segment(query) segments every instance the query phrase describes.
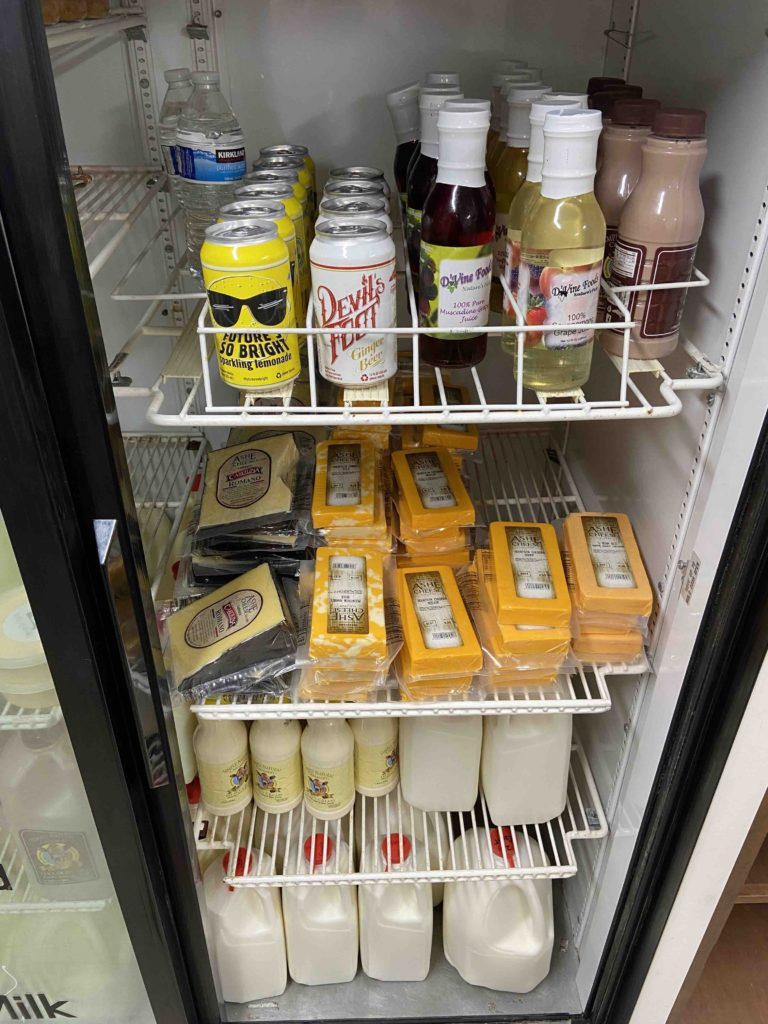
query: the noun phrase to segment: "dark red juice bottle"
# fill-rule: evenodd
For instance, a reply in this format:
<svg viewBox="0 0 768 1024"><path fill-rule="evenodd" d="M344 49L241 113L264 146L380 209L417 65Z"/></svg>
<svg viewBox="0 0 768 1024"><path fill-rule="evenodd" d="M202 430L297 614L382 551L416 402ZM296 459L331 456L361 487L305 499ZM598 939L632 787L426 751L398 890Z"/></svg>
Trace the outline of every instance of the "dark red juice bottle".
<svg viewBox="0 0 768 1024"><path fill-rule="evenodd" d="M419 322L422 327L467 327L466 333L456 334L437 333L420 337L420 353L425 362L438 367L469 367L481 362L486 353L487 333L482 330L488 323L495 223L495 197L485 171L486 140L490 121L490 103L485 100L448 100L438 114L439 154L436 180L424 204L421 226L419 294Z"/></svg>
<svg viewBox="0 0 768 1024"><path fill-rule="evenodd" d="M407 202L407 177L409 163L418 146L420 118L419 107L419 83L415 82L387 93L386 100L398 144L396 148L394 160L394 176L400 200L401 210L404 225Z"/></svg>
<svg viewBox="0 0 768 1024"><path fill-rule="evenodd" d="M448 99L459 98L461 94L456 86L436 86L422 88L419 99L420 117L420 145L410 162L407 181L407 208L406 235L409 261L415 292L418 288L422 212L425 201L435 181L437 173L438 141L437 121L439 110Z"/></svg>

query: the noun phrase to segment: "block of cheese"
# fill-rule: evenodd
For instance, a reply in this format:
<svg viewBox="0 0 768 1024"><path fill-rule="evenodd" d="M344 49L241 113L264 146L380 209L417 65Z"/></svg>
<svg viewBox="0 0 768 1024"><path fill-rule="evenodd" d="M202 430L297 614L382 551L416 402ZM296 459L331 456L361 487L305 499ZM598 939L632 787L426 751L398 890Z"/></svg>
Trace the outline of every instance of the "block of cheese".
<svg viewBox="0 0 768 1024"><path fill-rule="evenodd" d="M465 528L458 526L450 526L434 529L414 529L411 523L409 510L403 504L401 513L399 517L399 536L408 550L414 553L427 553L431 551L450 550L467 544L467 536Z"/></svg>
<svg viewBox="0 0 768 1024"><path fill-rule="evenodd" d="M458 568L467 564L470 560L470 550L464 546L446 552L425 554L411 554L407 552L397 554L397 567L441 565Z"/></svg>
<svg viewBox="0 0 768 1024"><path fill-rule="evenodd" d="M401 677L413 679L472 675L482 667L482 651L460 592L452 568L434 564L428 567L398 568L397 575L404 641L400 656Z"/></svg>
<svg viewBox="0 0 768 1024"><path fill-rule="evenodd" d="M414 530L475 525L475 512L473 504L454 463L446 449L437 447L393 452L392 463L398 487L398 509L400 516Z"/></svg>
<svg viewBox="0 0 768 1024"><path fill-rule="evenodd" d="M363 701L375 699L375 692L381 688L382 680L381 672L351 671L346 673L341 671L335 672L314 665L310 665L301 670L298 688L298 699L302 701Z"/></svg>
<svg viewBox="0 0 768 1024"><path fill-rule="evenodd" d="M475 679L474 673L463 677L429 678L416 678L400 675L399 682L400 699L407 702L450 700L464 699L474 687Z"/></svg>
<svg viewBox="0 0 768 1024"><path fill-rule="evenodd" d="M629 519L624 513L573 513L564 520L564 539L569 558L573 599L579 610L623 614L646 617L651 613L653 602L652 591Z"/></svg>
<svg viewBox="0 0 768 1024"><path fill-rule="evenodd" d="M571 605L567 584L554 528L547 523L492 522L489 529L491 558L495 577L491 585L495 592L495 605L500 623L520 625L566 626L570 623Z"/></svg>
<svg viewBox="0 0 768 1024"><path fill-rule="evenodd" d="M177 686L181 691L245 669L263 665L266 673L267 666L293 654L296 649L296 629L279 583L269 565L261 564L232 581L174 613L167 619L170 652Z"/></svg>
<svg viewBox="0 0 768 1024"><path fill-rule="evenodd" d="M442 446L454 450L473 451L478 448L479 438L477 425L453 423L449 418L446 422L438 424L425 424L421 431L421 444L426 447ZM445 402L441 399L440 391L436 381L432 381L428 389L422 392L421 405L444 406L466 406L472 404L468 390L463 386L444 383L443 388Z"/></svg>
<svg viewBox="0 0 768 1024"><path fill-rule="evenodd" d="M553 687L557 682L558 674L542 672L538 670L517 670L511 673L507 670L494 669L488 672L484 671L480 679L480 688L486 692L497 692L501 690L520 688L526 688Z"/></svg>
<svg viewBox="0 0 768 1024"><path fill-rule="evenodd" d="M364 441L324 441L317 444L315 476L312 499L312 524L316 529L335 528L347 526L364 527L373 525L375 512L376 454L372 445Z"/></svg>
<svg viewBox="0 0 768 1024"><path fill-rule="evenodd" d="M356 550L378 551L384 553L391 553L393 546L392 530L386 515L386 503L384 491L381 485L382 474L377 471L374 498L374 518L372 524L365 526L349 526L329 527L320 532L327 545L333 547L350 547Z"/></svg>
<svg viewBox="0 0 768 1024"><path fill-rule="evenodd" d="M582 662L604 662L633 661L642 655L643 647L643 636L639 630L582 630L572 641L573 654Z"/></svg>
<svg viewBox="0 0 768 1024"><path fill-rule="evenodd" d="M220 533L255 530L268 524L287 521L293 507L299 452L292 434L283 434L212 452L207 457L198 531L200 537Z"/></svg>
<svg viewBox="0 0 768 1024"><path fill-rule="evenodd" d="M387 646L384 595L384 571L382 554L349 548L326 548L317 550L309 643L309 656L314 661L343 663L350 671L354 668L373 670L387 665Z"/></svg>

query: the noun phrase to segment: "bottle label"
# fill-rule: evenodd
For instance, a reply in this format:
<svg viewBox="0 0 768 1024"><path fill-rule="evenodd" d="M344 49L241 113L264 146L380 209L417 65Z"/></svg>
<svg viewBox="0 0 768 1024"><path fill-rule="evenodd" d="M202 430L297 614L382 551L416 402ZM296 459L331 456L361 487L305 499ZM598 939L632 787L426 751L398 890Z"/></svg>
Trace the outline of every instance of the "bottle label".
<svg viewBox="0 0 768 1024"><path fill-rule="evenodd" d="M509 218L508 211L504 212L497 211L495 222L493 256L493 273L495 277L501 277L505 275L507 259L507 230Z"/></svg>
<svg viewBox="0 0 768 1024"><path fill-rule="evenodd" d="M226 763L209 763L197 758L198 772L202 797L205 804L212 808L228 808L241 801L245 793L250 797L252 793L249 758L247 750L242 754Z"/></svg>
<svg viewBox="0 0 768 1024"><path fill-rule="evenodd" d="M174 145L165 145L164 143L161 147L165 169L169 176L177 176L179 173L177 153L177 147Z"/></svg>
<svg viewBox="0 0 768 1024"><path fill-rule="evenodd" d="M35 620L29 605L23 604L12 611L3 622L3 632L9 639L19 642L28 642L37 641L39 638Z"/></svg>
<svg viewBox="0 0 768 1024"><path fill-rule="evenodd" d="M259 614L263 606L263 597L258 591L250 589L238 590L224 598L209 605L197 612L187 625L184 636L185 643L190 647L200 650L209 647L247 627Z"/></svg>
<svg viewBox="0 0 768 1024"><path fill-rule="evenodd" d="M19 835L31 863L38 882L42 885L63 885L87 882L99 879L85 833L79 832L36 830L20 830Z"/></svg>
<svg viewBox="0 0 768 1024"><path fill-rule="evenodd" d="M505 267L506 280L513 295L518 301L519 287L519 274L522 230L507 227L507 249ZM515 312L505 292L503 302L503 308L505 315L515 321Z"/></svg>
<svg viewBox="0 0 768 1024"><path fill-rule="evenodd" d="M251 762L253 777L254 800L263 810L273 810L297 801L303 790L302 763L298 748L290 757L282 759L266 759L252 758Z"/></svg>
<svg viewBox="0 0 768 1024"><path fill-rule="evenodd" d="M527 527L510 527L507 531L508 548L514 579L516 592L519 597L538 599L553 599L555 595L550 569L540 530Z"/></svg>
<svg viewBox="0 0 768 1024"><path fill-rule="evenodd" d="M216 139L208 138L205 133L179 129L176 157L181 175L187 179L204 182L217 183L236 181L244 177L246 170L246 159L243 135L241 131L223 133Z"/></svg>
<svg viewBox="0 0 768 1024"><path fill-rule="evenodd" d="M363 635L369 633L366 559L362 556L337 556L329 558L328 577L328 609L327 632L337 634L354 634Z"/></svg>
<svg viewBox="0 0 768 1024"><path fill-rule="evenodd" d="M326 504L330 506L355 506L361 503L361 450L359 444L334 445L330 448L327 461Z"/></svg>
<svg viewBox="0 0 768 1024"><path fill-rule="evenodd" d="M342 764L334 767L318 767L304 760L304 797L309 811L342 811L354 802L354 763L352 757Z"/></svg>
<svg viewBox="0 0 768 1024"><path fill-rule="evenodd" d="M588 517L583 520L584 529L591 561L597 583L600 587L628 589L635 588L636 583L623 541L618 523L615 517Z"/></svg>
<svg viewBox="0 0 768 1024"><path fill-rule="evenodd" d="M427 649L438 649L462 646L462 638L454 617L451 605L438 572L408 573L408 587L422 636L423 643Z"/></svg>
<svg viewBox="0 0 768 1024"><path fill-rule="evenodd" d="M607 281L611 281L614 253L618 237L618 227L613 225L606 225L606 239L603 262L602 277ZM611 322L612 318L609 314L609 309L615 309L609 301L607 296L601 287L598 300L598 310L597 319L601 322Z"/></svg>
<svg viewBox="0 0 768 1024"><path fill-rule="evenodd" d="M423 507L427 509L442 509L457 506L457 501L442 467L438 455L432 451L425 453L407 453L406 459Z"/></svg>
<svg viewBox="0 0 768 1024"><path fill-rule="evenodd" d="M553 265L552 250L522 249L519 271L519 302L527 325L546 327L553 324L574 324L596 322L602 259L586 264L565 267ZM527 333L525 341L527 347L543 342L546 349L558 349L584 346L593 339L594 329L559 329Z"/></svg>
<svg viewBox="0 0 768 1024"><path fill-rule="evenodd" d="M468 328L467 333L446 335L435 332L432 337L451 340L473 337L478 328L486 327L488 321L493 262L493 248L491 244L453 247L436 245L422 241L420 250L419 313L420 327L433 327Z"/></svg>
<svg viewBox="0 0 768 1024"><path fill-rule="evenodd" d="M355 743L355 777L357 785L360 789L376 790L394 784L398 776L398 745L396 739L383 744L362 746Z"/></svg>
<svg viewBox="0 0 768 1024"><path fill-rule="evenodd" d="M660 284L687 281L692 277L697 244L659 247L650 263L646 246L629 242L619 237L615 245L612 262L611 284L618 288L641 284ZM641 339L656 339L676 334L680 327L687 289L671 289L645 293L630 293L624 301L639 324L636 335ZM618 309L611 307L609 320L614 321L623 319ZM642 309L642 317L634 315L637 308ZM621 329L613 332L621 335Z"/></svg>

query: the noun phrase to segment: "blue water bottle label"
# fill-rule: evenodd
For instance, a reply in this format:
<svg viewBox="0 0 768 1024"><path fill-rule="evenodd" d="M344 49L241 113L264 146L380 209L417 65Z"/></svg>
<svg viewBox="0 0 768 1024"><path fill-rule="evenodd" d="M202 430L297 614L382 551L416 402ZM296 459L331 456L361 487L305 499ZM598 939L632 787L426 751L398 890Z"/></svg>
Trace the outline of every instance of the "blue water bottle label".
<svg viewBox="0 0 768 1024"><path fill-rule="evenodd" d="M241 132L224 133L215 139L209 139L203 133L179 130L176 157L181 175L185 178L197 181L216 183L236 181L243 177L246 172L246 160L243 136Z"/></svg>

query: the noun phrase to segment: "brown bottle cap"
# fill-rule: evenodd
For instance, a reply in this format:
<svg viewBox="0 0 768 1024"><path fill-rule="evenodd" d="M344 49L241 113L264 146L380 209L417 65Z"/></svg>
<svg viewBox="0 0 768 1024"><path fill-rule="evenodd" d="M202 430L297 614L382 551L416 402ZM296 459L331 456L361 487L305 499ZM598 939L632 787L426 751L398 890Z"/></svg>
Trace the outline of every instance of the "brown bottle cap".
<svg viewBox="0 0 768 1024"><path fill-rule="evenodd" d="M592 77L588 80L587 93L589 96L606 88L624 84L625 80L621 78L601 76L603 77Z"/></svg>
<svg viewBox="0 0 768 1024"><path fill-rule="evenodd" d="M702 110L687 108L662 108L654 115L652 130L654 135L670 138L695 138L704 137L705 132L706 112Z"/></svg>
<svg viewBox="0 0 768 1024"><path fill-rule="evenodd" d="M656 113L660 107L659 101L653 99L639 98L622 98L615 100L612 108L611 117L613 123L628 126L651 127Z"/></svg>
<svg viewBox="0 0 768 1024"><path fill-rule="evenodd" d="M621 99L642 98L642 87L638 86L625 84L604 89L590 96L588 102L590 108L600 110L606 116L611 117L611 109L615 101Z"/></svg>

